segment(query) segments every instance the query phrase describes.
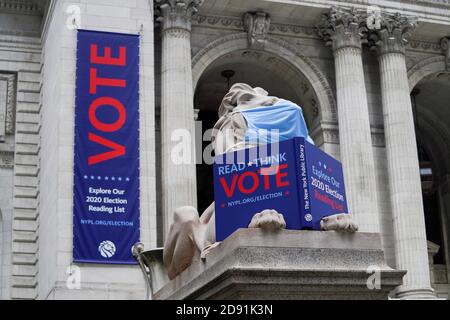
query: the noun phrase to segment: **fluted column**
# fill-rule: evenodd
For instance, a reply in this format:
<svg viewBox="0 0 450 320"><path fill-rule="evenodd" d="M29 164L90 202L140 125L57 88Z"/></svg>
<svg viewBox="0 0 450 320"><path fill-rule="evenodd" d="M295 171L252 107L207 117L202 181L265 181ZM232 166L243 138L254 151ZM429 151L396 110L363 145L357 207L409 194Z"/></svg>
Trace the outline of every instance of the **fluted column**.
<svg viewBox="0 0 450 320"><path fill-rule="evenodd" d="M320 34L333 49L335 64L336 88L338 112L340 146L349 210L354 216L361 232L379 232L379 221L374 159L373 155L369 115L362 59L362 33L365 20L360 14L353 10L346 10L339 8L332 8L329 14L324 15L324 21L319 30Z"/></svg>
<svg viewBox="0 0 450 320"><path fill-rule="evenodd" d="M430 284L430 280L425 223L422 198L421 182L414 124L405 57L405 46L407 38L414 29L416 24L415 20L395 14L396 15L383 14L380 30L374 31L371 38L374 42L379 54L382 99L390 191L392 209L395 245L396 259L396 267L403 270L407 270L403 285L398 288L396 295L400 298L430 298L434 297Z"/></svg>
<svg viewBox="0 0 450 320"><path fill-rule="evenodd" d="M161 132L162 154L162 203L164 231L166 235L173 220L173 213L176 208L182 206L197 206L196 191L195 136L191 57L191 18L197 11L203 0L156 0L155 5L161 27L162 43L161 90Z"/></svg>

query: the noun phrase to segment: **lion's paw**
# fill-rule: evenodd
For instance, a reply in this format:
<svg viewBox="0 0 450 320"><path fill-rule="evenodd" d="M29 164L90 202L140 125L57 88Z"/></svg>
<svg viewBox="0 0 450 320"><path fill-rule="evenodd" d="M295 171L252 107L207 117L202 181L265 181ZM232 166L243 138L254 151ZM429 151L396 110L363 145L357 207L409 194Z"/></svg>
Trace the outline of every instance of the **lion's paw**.
<svg viewBox="0 0 450 320"><path fill-rule="evenodd" d="M354 233L358 230L358 226L353 219L351 214L346 214L338 214L322 218L320 223L321 227L321 230L326 231L334 231Z"/></svg>
<svg viewBox="0 0 450 320"><path fill-rule="evenodd" d="M215 248L219 246L221 243L222 242L217 242L213 244L211 244L205 247L202 251L200 256L201 258L201 260L206 260L206 256Z"/></svg>
<svg viewBox="0 0 450 320"><path fill-rule="evenodd" d="M264 230L278 230L286 228L286 223L284 219L283 215L274 210L265 210L261 212L254 215L248 227L251 228L260 228Z"/></svg>

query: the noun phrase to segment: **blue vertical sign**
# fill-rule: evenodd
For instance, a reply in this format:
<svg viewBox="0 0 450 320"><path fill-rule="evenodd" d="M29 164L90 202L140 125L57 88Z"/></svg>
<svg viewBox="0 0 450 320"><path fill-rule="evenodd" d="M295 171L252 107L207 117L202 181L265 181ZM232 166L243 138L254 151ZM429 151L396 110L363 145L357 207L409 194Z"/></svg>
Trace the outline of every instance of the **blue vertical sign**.
<svg viewBox="0 0 450 320"><path fill-rule="evenodd" d="M132 35L79 30L77 37L77 54L75 124L74 200L73 254L75 262L87 263L134 264L131 249L134 244L139 241L140 215L139 182L139 35Z"/></svg>
<svg viewBox="0 0 450 320"><path fill-rule="evenodd" d="M323 217L348 212L343 173L341 163L310 143L305 138L298 137L275 143L216 156L214 167L215 221L217 241L222 241L239 228L247 228L255 214L268 209L274 209L279 213L283 214L286 224L286 229L297 230L307 229L320 230L320 222Z"/></svg>

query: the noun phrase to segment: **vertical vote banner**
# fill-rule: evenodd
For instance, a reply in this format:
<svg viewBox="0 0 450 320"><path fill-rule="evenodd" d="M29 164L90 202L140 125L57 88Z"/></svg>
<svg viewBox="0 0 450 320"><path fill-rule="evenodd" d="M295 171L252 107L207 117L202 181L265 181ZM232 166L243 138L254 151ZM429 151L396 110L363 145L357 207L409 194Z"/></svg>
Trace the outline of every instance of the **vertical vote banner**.
<svg viewBox="0 0 450 320"><path fill-rule="evenodd" d="M134 244L139 241L139 219L140 215L139 192L139 35L132 35L79 30L77 38L76 103L75 110L74 206L73 253L75 262L87 263L134 264L131 249Z"/></svg>

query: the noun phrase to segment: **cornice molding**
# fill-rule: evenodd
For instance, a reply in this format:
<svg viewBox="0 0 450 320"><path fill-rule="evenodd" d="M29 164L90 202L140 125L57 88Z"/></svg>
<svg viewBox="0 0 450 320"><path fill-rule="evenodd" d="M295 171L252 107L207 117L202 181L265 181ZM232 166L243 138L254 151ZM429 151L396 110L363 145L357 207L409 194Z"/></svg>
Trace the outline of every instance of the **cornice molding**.
<svg viewBox="0 0 450 320"><path fill-rule="evenodd" d="M203 15L199 14L192 18L192 24L198 26L204 26L237 30L244 31L244 23L241 17L221 16Z"/></svg>
<svg viewBox="0 0 450 320"><path fill-rule="evenodd" d="M440 7L450 7L450 0L408 0L411 2L415 2L421 4L432 5Z"/></svg>
<svg viewBox="0 0 450 320"><path fill-rule="evenodd" d="M221 29L232 31L239 31L244 32L245 29L242 17L223 16L203 15L200 14L195 16L192 21L192 25L198 27L203 27ZM317 29L312 26L304 26L300 25L271 22L268 34L282 36L304 38L309 38L319 40L320 38L317 34ZM411 39L406 46L407 50L433 53L440 54L441 52L441 44L438 42L432 42L415 39Z"/></svg>
<svg viewBox="0 0 450 320"><path fill-rule="evenodd" d="M441 43L437 42L430 42L412 39L413 40L409 40L408 44L406 46L407 50L417 51L421 51L433 53L438 53L438 55L441 51Z"/></svg>
<svg viewBox="0 0 450 320"><path fill-rule="evenodd" d="M193 26L214 28L230 30L237 31L244 31L245 29L243 18L241 17L202 15L197 15L192 21ZM269 34L275 35L292 36L300 36L313 38L318 39L320 38L317 35L314 27L300 26L302 25L287 24L271 22L269 28Z"/></svg>
<svg viewBox="0 0 450 320"><path fill-rule="evenodd" d="M45 1L33 0L0 0L0 12L14 13L34 15L42 15L45 5Z"/></svg>

